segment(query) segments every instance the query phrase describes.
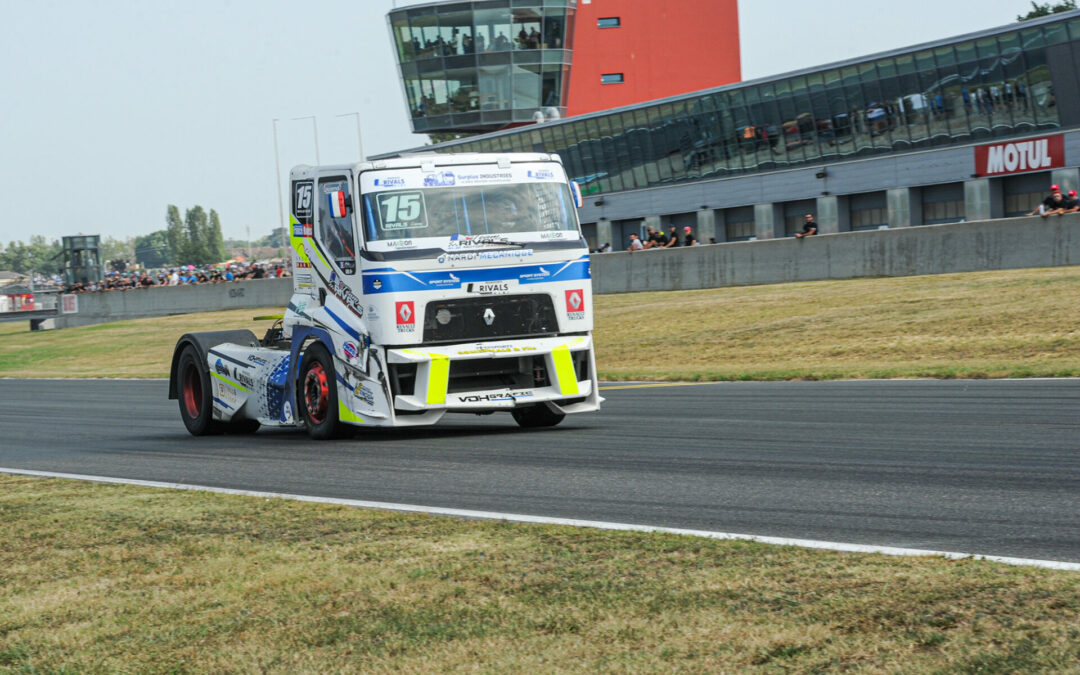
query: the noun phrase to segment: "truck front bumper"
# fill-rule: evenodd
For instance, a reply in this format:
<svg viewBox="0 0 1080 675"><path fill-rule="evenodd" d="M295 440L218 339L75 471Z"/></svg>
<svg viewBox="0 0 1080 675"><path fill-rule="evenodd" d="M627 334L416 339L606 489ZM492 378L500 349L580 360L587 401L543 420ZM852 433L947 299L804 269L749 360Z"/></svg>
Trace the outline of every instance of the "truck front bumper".
<svg viewBox="0 0 1080 675"><path fill-rule="evenodd" d="M394 409L408 414L432 411L481 412L504 410L546 403L564 414L597 410L602 399L598 396L591 336L585 335L501 341L393 349L387 349L386 354L391 373Z"/></svg>

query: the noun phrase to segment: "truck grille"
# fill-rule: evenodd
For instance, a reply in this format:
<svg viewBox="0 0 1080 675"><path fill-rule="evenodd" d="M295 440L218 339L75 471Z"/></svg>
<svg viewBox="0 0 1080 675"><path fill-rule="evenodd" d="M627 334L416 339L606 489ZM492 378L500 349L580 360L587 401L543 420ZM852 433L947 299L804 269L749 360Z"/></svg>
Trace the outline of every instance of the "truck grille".
<svg viewBox="0 0 1080 675"><path fill-rule="evenodd" d="M487 340L491 339L533 337L557 334L558 325L551 296L545 294L493 296L430 302L426 305L423 343L438 343Z"/></svg>

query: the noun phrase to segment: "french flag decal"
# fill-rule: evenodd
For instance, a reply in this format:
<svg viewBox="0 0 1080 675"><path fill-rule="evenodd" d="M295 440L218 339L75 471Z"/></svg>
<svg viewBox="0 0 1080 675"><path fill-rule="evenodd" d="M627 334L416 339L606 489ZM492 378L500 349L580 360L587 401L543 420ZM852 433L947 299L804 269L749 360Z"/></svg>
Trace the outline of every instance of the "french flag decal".
<svg viewBox="0 0 1080 675"><path fill-rule="evenodd" d="M345 191L332 191L328 193L328 198L330 211L333 218L343 218L346 214L346 210Z"/></svg>

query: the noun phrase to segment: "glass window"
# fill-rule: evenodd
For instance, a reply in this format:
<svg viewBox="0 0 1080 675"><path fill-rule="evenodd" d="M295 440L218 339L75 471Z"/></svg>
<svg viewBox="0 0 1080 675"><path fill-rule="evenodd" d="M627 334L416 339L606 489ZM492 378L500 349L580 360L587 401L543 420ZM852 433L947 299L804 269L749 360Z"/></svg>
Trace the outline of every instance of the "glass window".
<svg viewBox="0 0 1080 675"><path fill-rule="evenodd" d="M574 19L576 12L574 8L567 8L565 22L565 37L563 49L572 50L574 45Z"/></svg>
<svg viewBox="0 0 1080 675"><path fill-rule="evenodd" d="M603 17L598 19L598 28L614 28L620 26L620 17Z"/></svg>
<svg viewBox="0 0 1080 675"><path fill-rule="evenodd" d="M392 16L392 31L395 43L398 53L399 62L411 60L414 58L417 51L413 42L406 13L403 12Z"/></svg>
<svg viewBox="0 0 1080 675"><path fill-rule="evenodd" d="M348 178L344 176L320 177L316 195L319 201L318 231L320 243L344 275L355 274L356 266L355 241L352 222L353 210Z"/></svg>
<svg viewBox="0 0 1080 675"><path fill-rule="evenodd" d="M449 55L472 54L475 50L472 22L472 13L467 11L452 11L438 14L439 34L444 40L444 54Z"/></svg>
<svg viewBox="0 0 1080 675"><path fill-rule="evenodd" d="M645 185L656 185L659 181L659 174L656 164L656 154L651 146L649 114L645 109L640 109L633 112L634 125L632 133L632 139L637 152L637 156L646 176Z"/></svg>
<svg viewBox="0 0 1080 675"><path fill-rule="evenodd" d="M537 8L515 8L512 12L513 45L515 49L540 49L542 45L541 21L541 11Z"/></svg>
<svg viewBox="0 0 1080 675"><path fill-rule="evenodd" d="M442 55L437 40L438 36L436 16L431 13L421 15L417 13L410 13L410 22L413 48L417 58L427 58Z"/></svg>
<svg viewBox="0 0 1080 675"><path fill-rule="evenodd" d="M541 85L540 64L534 65L519 65L512 66L513 72L513 106L517 109L526 109L539 110L540 106Z"/></svg>
<svg viewBox="0 0 1080 675"><path fill-rule="evenodd" d="M541 101L541 105L548 107L563 107L562 78L562 66L559 64L546 64L542 66Z"/></svg>
<svg viewBox="0 0 1080 675"><path fill-rule="evenodd" d="M452 70L446 71L446 78L451 112L458 113L472 112L479 110L479 93L476 68Z"/></svg>
<svg viewBox="0 0 1080 675"><path fill-rule="evenodd" d="M476 34L475 40L476 53L506 51L511 48L511 25L509 9L503 8L495 9L476 10L474 14Z"/></svg>
<svg viewBox="0 0 1080 675"><path fill-rule="evenodd" d="M480 67L478 71L479 75L478 79L480 110L504 110L510 108L511 87L509 66L495 66L493 67Z"/></svg>
<svg viewBox="0 0 1080 675"><path fill-rule="evenodd" d="M565 15L567 11L563 8L547 7L544 11L543 47L547 49L563 49L564 43Z"/></svg>
<svg viewBox="0 0 1080 675"><path fill-rule="evenodd" d="M607 74L601 74L601 84L609 84L624 83L624 78L623 73L611 73Z"/></svg>

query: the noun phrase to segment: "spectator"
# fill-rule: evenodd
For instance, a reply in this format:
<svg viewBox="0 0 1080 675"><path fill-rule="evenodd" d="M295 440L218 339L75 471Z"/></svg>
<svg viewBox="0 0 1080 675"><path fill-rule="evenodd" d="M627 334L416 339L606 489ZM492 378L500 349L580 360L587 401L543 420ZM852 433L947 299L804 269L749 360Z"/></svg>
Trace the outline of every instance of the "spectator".
<svg viewBox="0 0 1080 675"><path fill-rule="evenodd" d="M1067 197L1064 200L1064 204L1062 208L1058 213L1058 215L1080 211L1080 202L1077 198L1077 190L1070 190Z"/></svg>
<svg viewBox="0 0 1080 675"><path fill-rule="evenodd" d="M629 236L630 240L630 244L627 250L631 253L638 250L643 250L644 247L637 233L631 233Z"/></svg>
<svg viewBox="0 0 1080 675"><path fill-rule="evenodd" d="M607 242L601 247L600 252L604 253L613 251L612 250L612 246L610 242Z"/></svg>
<svg viewBox="0 0 1080 675"><path fill-rule="evenodd" d="M683 246L693 246L698 244L698 241L692 232L692 228L689 226L684 226L684 237Z"/></svg>
<svg viewBox="0 0 1080 675"><path fill-rule="evenodd" d="M657 239L657 233L653 227L649 226L647 229L647 235L646 240L643 247L645 249L650 249L658 246Z"/></svg>
<svg viewBox="0 0 1080 675"><path fill-rule="evenodd" d="M1051 194L1044 199L1042 203L1028 215L1040 215L1044 218L1057 212L1064 207L1065 200L1056 184L1051 187Z"/></svg>
<svg viewBox="0 0 1080 675"><path fill-rule="evenodd" d="M710 237L709 239L709 243L712 244L716 244L717 242L715 237Z"/></svg>
<svg viewBox="0 0 1080 675"><path fill-rule="evenodd" d="M675 225L670 225L670 231L667 236L667 241L662 247L667 248L677 247L679 243Z"/></svg>
<svg viewBox="0 0 1080 675"><path fill-rule="evenodd" d="M818 230L813 214L807 213L804 217L804 227L802 231L795 233L795 237L799 239L816 234Z"/></svg>

